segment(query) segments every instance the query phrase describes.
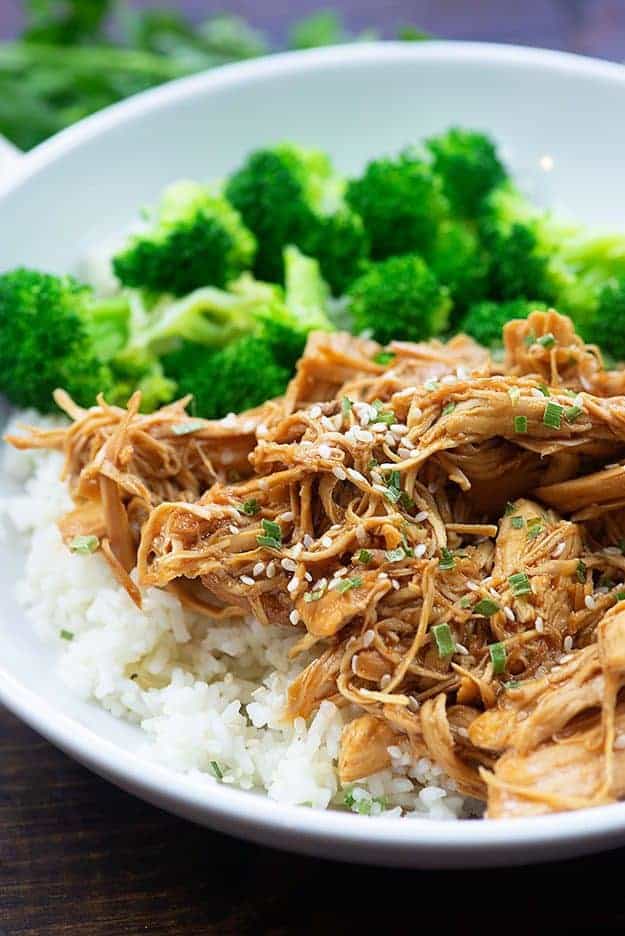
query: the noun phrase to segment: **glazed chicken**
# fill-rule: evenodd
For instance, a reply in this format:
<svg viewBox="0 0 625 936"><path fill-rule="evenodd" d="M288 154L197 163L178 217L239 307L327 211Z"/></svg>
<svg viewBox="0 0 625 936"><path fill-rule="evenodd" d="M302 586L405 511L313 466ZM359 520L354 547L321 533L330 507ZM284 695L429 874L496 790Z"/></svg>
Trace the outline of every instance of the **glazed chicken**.
<svg viewBox="0 0 625 936"><path fill-rule="evenodd" d="M625 419L625 371L606 371L598 351L577 338L569 320L554 312L535 312L526 320L508 323L504 331L505 358L499 362L464 335L443 343L391 344L392 360L379 364L377 343L343 334L313 333L286 395L251 412L211 422L187 416L185 399L149 416L139 414L136 396L125 410L104 403L85 411L60 392L57 399L73 421L69 428L29 431L8 441L17 446L61 449L76 508L60 524L64 539L94 534L114 572L138 604L142 594L129 573L137 565L138 585L171 589L188 606L215 618L253 615L262 622L282 625L298 635L291 654L310 661L290 686L287 715L309 717L324 699L360 712L344 729L338 768L343 783L359 779L390 765L389 747L400 744L442 766L462 793L487 801L487 817L523 816L610 802L625 796Z"/></svg>

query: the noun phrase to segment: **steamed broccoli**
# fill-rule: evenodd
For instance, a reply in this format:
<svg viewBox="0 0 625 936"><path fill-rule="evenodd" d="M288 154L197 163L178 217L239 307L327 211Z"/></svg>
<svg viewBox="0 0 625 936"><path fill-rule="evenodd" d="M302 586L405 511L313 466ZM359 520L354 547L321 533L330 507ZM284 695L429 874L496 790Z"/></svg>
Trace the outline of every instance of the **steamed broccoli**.
<svg viewBox="0 0 625 936"><path fill-rule="evenodd" d="M345 198L355 212L360 215L371 242L371 254L374 259L381 260L391 256L427 250L434 242L441 222L448 214L448 204L442 190L441 182L424 162L411 153L405 152L396 159L387 158L370 162L361 177L349 182Z"/></svg>
<svg viewBox="0 0 625 936"><path fill-rule="evenodd" d="M595 299L590 301L586 307L583 319L579 324L579 330L583 338L590 343L597 344L604 348L609 354L611 358L625 362L625 275L608 282L599 289Z"/></svg>
<svg viewBox="0 0 625 936"><path fill-rule="evenodd" d="M351 313L356 333L367 331L377 340L385 344L395 339L412 340L427 339L444 331L447 326L451 303L447 288L442 286L421 257L414 255L405 255L370 264L366 272L353 283L349 291Z"/></svg>
<svg viewBox="0 0 625 936"><path fill-rule="evenodd" d="M472 306L464 318L460 321L459 330L470 335L478 342L486 346L494 346L502 344L502 329L507 322L513 319L526 319L534 309L545 311L547 307L544 303L519 299L501 303L490 301L483 301Z"/></svg>
<svg viewBox="0 0 625 936"><path fill-rule="evenodd" d="M222 287L252 265L256 246L254 237L244 225L238 213L225 198L194 182L182 181L168 187L165 191L152 226L145 232L133 236L124 250L113 258L113 270L123 285L145 289L158 293L170 293L179 296L206 285Z"/></svg>
<svg viewBox="0 0 625 936"><path fill-rule="evenodd" d="M444 192L450 203L452 210L460 216L470 218L476 216L483 198L506 179L507 173L498 157L496 147L488 137L478 132L453 127L445 133L427 140L425 145L433 157L433 168L442 180Z"/></svg>
<svg viewBox="0 0 625 936"><path fill-rule="evenodd" d="M450 221L441 226L436 240L427 257L428 264L441 283L446 285L453 301L452 324L456 324L459 317L468 307L486 297L489 284L490 265L489 258L477 236L469 227L461 222Z"/></svg>
<svg viewBox="0 0 625 936"><path fill-rule="evenodd" d="M282 144L274 147L253 152L238 171L229 178L225 188L226 196L240 213L244 222L256 237L258 246L254 271L259 278L282 283L284 275L282 252L285 246L292 243L320 260L323 273L335 292L340 292L358 271L359 264L367 255L368 241L360 220L346 207L343 197L344 181L333 171L329 158L321 152L291 144Z"/></svg>

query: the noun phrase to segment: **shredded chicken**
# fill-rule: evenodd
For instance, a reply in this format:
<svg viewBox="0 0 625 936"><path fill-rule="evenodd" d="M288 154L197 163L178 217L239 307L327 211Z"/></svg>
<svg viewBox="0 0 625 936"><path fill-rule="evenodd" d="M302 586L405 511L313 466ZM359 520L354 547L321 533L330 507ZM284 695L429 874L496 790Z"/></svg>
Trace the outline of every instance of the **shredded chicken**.
<svg viewBox="0 0 625 936"><path fill-rule="evenodd" d="M212 422L187 416L185 399L149 416L139 414L136 396L124 411L103 401L85 412L60 392L56 398L74 422L66 429L30 430L9 440L18 447L56 448L65 454L65 472L76 506L59 524L67 543L79 535L96 536L117 578L140 603L139 585L169 588L188 606L215 618L251 615L299 634L292 656L307 652L312 660L290 686L286 717L309 717L325 699L360 713L344 729L338 767L342 782L352 782L390 765L393 745L441 765L463 794L486 800L488 817L529 815L614 801L625 796L625 393L625 371L606 371L598 350L577 338L569 320L553 312L535 312L525 321L508 323L504 331L505 357L502 364L464 335L443 343L392 344L393 360L379 364L377 343L343 334L313 334L285 396L250 412Z"/></svg>

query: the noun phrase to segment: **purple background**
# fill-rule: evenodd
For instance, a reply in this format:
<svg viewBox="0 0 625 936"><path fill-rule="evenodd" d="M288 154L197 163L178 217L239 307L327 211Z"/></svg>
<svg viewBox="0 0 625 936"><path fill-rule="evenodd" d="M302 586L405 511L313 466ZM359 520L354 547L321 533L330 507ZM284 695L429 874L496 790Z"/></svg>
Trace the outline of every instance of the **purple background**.
<svg viewBox="0 0 625 936"><path fill-rule="evenodd" d="M254 25L268 33L276 44L284 41L288 26L292 21L323 6L332 6L342 11L348 27L355 31L368 27L376 28L385 36L392 36L399 26L410 23L443 38L486 40L519 43L572 51L617 60L625 59L625 0L472 0L337 0L237 0L210 2L197 0L135 0L135 6L176 6L196 19L226 9L244 16ZM0 0L0 37L16 35L20 28L22 0Z"/></svg>

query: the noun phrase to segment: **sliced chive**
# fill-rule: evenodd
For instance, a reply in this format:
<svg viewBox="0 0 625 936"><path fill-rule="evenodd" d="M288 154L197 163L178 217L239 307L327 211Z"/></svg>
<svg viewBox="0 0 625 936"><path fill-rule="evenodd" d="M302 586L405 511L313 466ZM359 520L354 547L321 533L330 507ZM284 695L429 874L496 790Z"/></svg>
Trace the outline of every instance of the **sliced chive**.
<svg viewBox="0 0 625 936"><path fill-rule="evenodd" d="M527 538L532 539L536 538L543 532L545 528L541 517L532 517L527 520Z"/></svg>
<svg viewBox="0 0 625 936"><path fill-rule="evenodd" d="M561 427L561 419L564 412L564 407L552 401L549 401L546 406L543 417L543 422L545 426L559 430Z"/></svg>
<svg viewBox="0 0 625 936"><path fill-rule="evenodd" d="M441 549L441 554L442 558L439 560L439 569L442 571L449 571L454 569L456 564L454 556L452 552L445 547Z"/></svg>
<svg viewBox="0 0 625 936"><path fill-rule="evenodd" d="M505 671L506 663L506 650L504 644L500 642L489 645L488 647L491 661L493 666L493 670L494 674L500 674Z"/></svg>
<svg viewBox="0 0 625 936"><path fill-rule="evenodd" d="M515 529L522 529L524 525L524 520L522 516L518 515L510 518L511 526Z"/></svg>
<svg viewBox="0 0 625 936"><path fill-rule="evenodd" d="M509 575L508 579L513 595L517 597L527 594L532 594L532 588L527 573L522 572Z"/></svg>
<svg viewBox="0 0 625 936"><path fill-rule="evenodd" d="M619 601L625 600L625 590L618 590L616 593L616 600Z"/></svg>
<svg viewBox="0 0 625 936"><path fill-rule="evenodd" d="M577 581L581 584L586 584L587 568L585 564L582 560L579 560L576 567L576 575Z"/></svg>
<svg viewBox="0 0 625 936"><path fill-rule="evenodd" d="M513 690L518 688L521 686L521 682L517 680L510 680L504 683L504 687L509 690Z"/></svg>
<svg viewBox="0 0 625 936"><path fill-rule="evenodd" d="M402 547L398 547L394 549L389 550L384 553L385 559L389 562L393 563L401 561L406 557L406 550Z"/></svg>
<svg viewBox="0 0 625 936"><path fill-rule="evenodd" d="M399 471L392 471L385 481L386 487L384 496L393 504L397 503L400 499L402 493L400 485L400 475Z"/></svg>
<svg viewBox="0 0 625 936"><path fill-rule="evenodd" d="M336 591L340 593L344 593L352 589L358 588L363 584L363 580L361 576L355 576L351 578L345 578L340 580L340 584L336 587Z"/></svg>
<svg viewBox="0 0 625 936"><path fill-rule="evenodd" d="M353 794L353 787L344 792L343 803L346 807L351 808L354 804L355 800Z"/></svg>
<svg viewBox="0 0 625 936"><path fill-rule="evenodd" d="M584 412L583 408L579 406L575 405L570 407L565 408L564 414L567 422L571 423L576 421Z"/></svg>
<svg viewBox="0 0 625 936"><path fill-rule="evenodd" d="M343 396L341 403L341 409L343 417L348 417L352 409L352 402L347 396Z"/></svg>
<svg viewBox="0 0 625 936"><path fill-rule="evenodd" d="M472 604L472 600L471 596L463 596L460 600L460 607L464 609L470 608Z"/></svg>
<svg viewBox="0 0 625 936"><path fill-rule="evenodd" d="M373 359L375 362L381 365L385 365L391 363L396 357L395 353L387 351L381 351L376 354Z"/></svg>
<svg viewBox="0 0 625 936"><path fill-rule="evenodd" d="M357 557L358 561L366 565L372 560L373 554L369 550L365 549L360 549Z"/></svg>
<svg viewBox="0 0 625 936"><path fill-rule="evenodd" d="M520 398L521 392L519 387L514 386L509 388L507 392L514 406Z"/></svg>
<svg viewBox="0 0 625 936"><path fill-rule="evenodd" d="M513 422L514 433L523 434L527 433L528 428L528 424L527 417L519 415L514 417Z"/></svg>
<svg viewBox="0 0 625 936"><path fill-rule="evenodd" d="M319 601L323 596L325 592L325 588L318 588L311 591L305 593L304 598L304 602L309 603Z"/></svg>
<svg viewBox="0 0 625 936"><path fill-rule="evenodd" d="M437 648L438 653L441 658L449 657L455 653L455 642L453 638L448 623L441 623L443 624L434 625L431 629Z"/></svg>
<svg viewBox="0 0 625 936"><path fill-rule="evenodd" d="M99 547L99 539L94 535L78 535L72 539L69 545L71 551L78 554L89 554L95 552Z"/></svg>
<svg viewBox="0 0 625 936"><path fill-rule="evenodd" d="M546 349L552 348L556 343L555 337L552 333L548 333L538 338L537 343Z"/></svg>
<svg viewBox="0 0 625 936"><path fill-rule="evenodd" d="M211 761L210 764L211 769L215 777L219 780L223 780L223 772L220 766L217 761Z"/></svg>
<svg viewBox="0 0 625 936"><path fill-rule="evenodd" d="M456 404L452 402L446 404L443 409L442 412L443 415L448 415L452 413L455 409L456 408Z"/></svg>
<svg viewBox="0 0 625 936"><path fill-rule="evenodd" d="M257 514L261 509L259 504L256 499L250 499L245 501L242 505L237 508L239 513L249 516L253 516Z"/></svg>
<svg viewBox="0 0 625 936"><path fill-rule="evenodd" d="M504 516L509 516L515 512L516 508L515 503L508 501L505 506L504 512Z"/></svg>
<svg viewBox="0 0 625 936"><path fill-rule="evenodd" d="M74 633L66 629L61 629L59 633L60 637L66 641L70 641L74 639Z"/></svg>
<svg viewBox="0 0 625 936"><path fill-rule="evenodd" d="M548 388L546 384L542 383L540 384L539 384L537 388L544 397L549 397L550 393Z"/></svg>
<svg viewBox="0 0 625 936"><path fill-rule="evenodd" d="M273 521L263 519L261 523L264 531L264 535L257 535L257 541L258 545L264 546L269 548L280 549L282 545L282 533L280 525Z"/></svg>
<svg viewBox="0 0 625 936"><path fill-rule="evenodd" d="M501 610L500 605L495 601L489 598L485 598L477 602L473 609L474 613L489 617Z"/></svg>
<svg viewBox="0 0 625 936"><path fill-rule="evenodd" d="M205 427L205 422L201 419L194 419L183 423L179 423L172 426L172 431L174 435L181 436L193 433Z"/></svg>

